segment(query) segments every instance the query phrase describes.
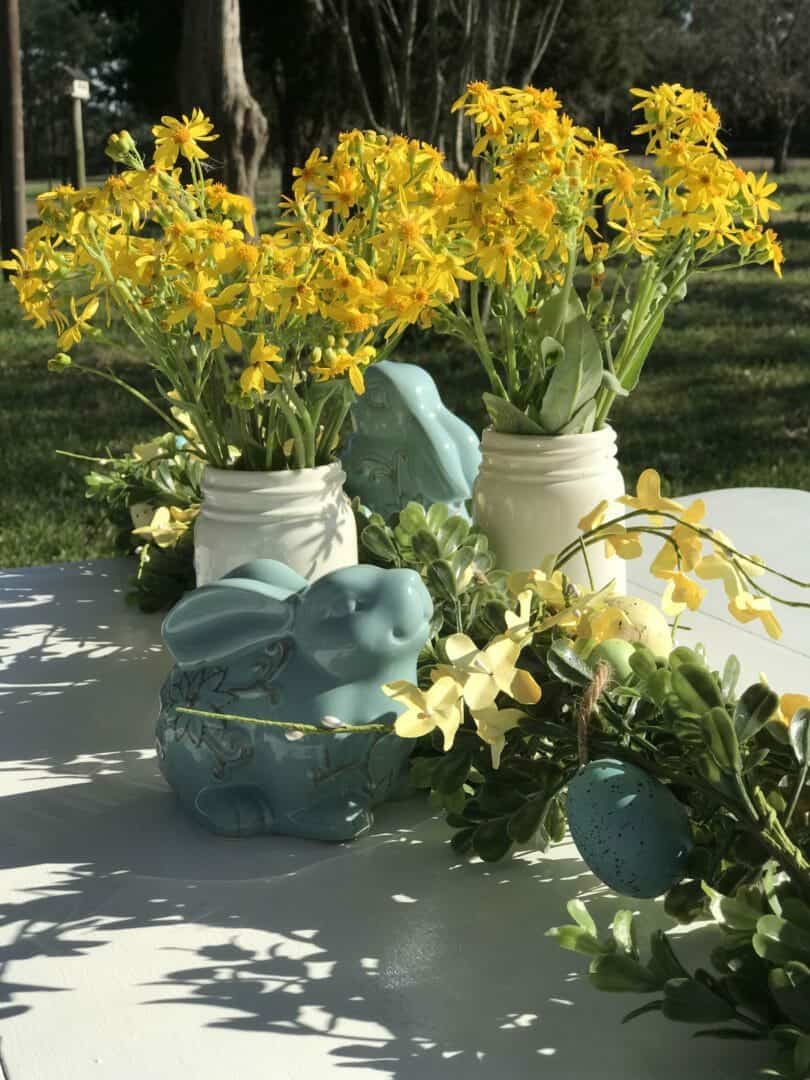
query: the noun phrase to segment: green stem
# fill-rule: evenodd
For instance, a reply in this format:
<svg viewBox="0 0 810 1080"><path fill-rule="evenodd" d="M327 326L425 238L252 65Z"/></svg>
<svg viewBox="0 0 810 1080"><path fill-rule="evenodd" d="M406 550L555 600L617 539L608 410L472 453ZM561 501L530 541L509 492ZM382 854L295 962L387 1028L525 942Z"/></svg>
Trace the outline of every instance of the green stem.
<svg viewBox="0 0 810 1080"><path fill-rule="evenodd" d="M495 367L491 351L487 342L481 319L479 304L479 282L475 279L470 286L470 298L473 327L478 352L494 392L509 401L509 395Z"/></svg>
<svg viewBox="0 0 810 1080"><path fill-rule="evenodd" d="M575 229L569 232L566 245L568 253L564 283L562 289L563 300L560 307L560 316L552 335L557 341L561 341L562 330L565 324L569 300L573 287L577 257L576 233Z"/></svg>
<svg viewBox="0 0 810 1080"><path fill-rule="evenodd" d="M81 372L103 378L129 393L162 419L176 434L182 434L182 429L172 417L161 409L140 391L128 383L111 373L95 368L91 368L74 362L71 366Z"/></svg>
<svg viewBox="0 0 810 1080"><path fill-rule="evenodd" d="M306 443L300 425L293 409L284 396L287 392L286 386L279 389L275 400L290 429L291 435L294 441L296 462L297 467L302 469L307 467Z"/></svg>
<svg viewBox="0 0 810 1080"><path fill-rule="evenodd" d="M271 720L264 720L233 714L214 712L187 707L177 706L176 712L184 714L199 716L204 718L274 727L287 730L298 731L305 734L326 735L333 735L343 733L357 733L378 731L387 733L393 731L393 725L377 723L370 723L354 725L347 725L343 724L332 727L323 727L302 723Z"/></svg>
<svg viewBox="0 0 810 1080"><path fill-rule="evenodd" d="M802 766L791 802L791 803L785 818L785 829L789 826L797 806L799 799L807 780L808 769L810 766L810 762L805 761Z"/></svg>

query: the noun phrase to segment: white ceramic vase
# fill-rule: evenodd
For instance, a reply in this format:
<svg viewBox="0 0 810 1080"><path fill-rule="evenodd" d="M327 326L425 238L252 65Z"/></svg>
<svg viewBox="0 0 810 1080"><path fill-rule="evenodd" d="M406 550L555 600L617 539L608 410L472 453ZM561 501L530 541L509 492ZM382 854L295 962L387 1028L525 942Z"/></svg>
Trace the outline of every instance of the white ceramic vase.
<svg viewBox="0 0 810 1080"><path fill-rule="evenodd" d="M214 581L241 564L257 558L271 558L284 563L308 580L314 580L336 569L356 564L358 560L357 531L350 503L343 490L345 474L338 463L324 466L288 471L244 471L206 468L202 480L203 503L195 524L195 568L198 586Z"/></svg>
<svg viewBox="0 0 810 1080"><path fill-rule="evenodd" d="M577 523L604 498L613 504L607 516L616 516L625 509L614 501L626 491L616 460L616 434L607 426L591 433L542 437L502 434L488 428L482 435L482 462L473 493L473 518L486 531L500 567L510 570L537 569L547 555L556 554L581 534ZM603 542L588 547L588 559L595 586L600 587L615 579L617 591L626 591L625 562L616 556L607 558ZM581 554L567 564L564 571L576 582L588 585L587 569Z"/></svg>

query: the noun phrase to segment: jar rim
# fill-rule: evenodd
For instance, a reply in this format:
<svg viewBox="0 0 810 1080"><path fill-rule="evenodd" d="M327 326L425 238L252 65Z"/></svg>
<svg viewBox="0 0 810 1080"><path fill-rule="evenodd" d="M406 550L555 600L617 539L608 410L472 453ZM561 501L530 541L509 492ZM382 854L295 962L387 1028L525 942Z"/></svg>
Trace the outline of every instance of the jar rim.
<svg viewBox="0 0 810 1080"><path fill-rule="evenodd" d="M615 444L617 440L616 432L608 423L593 432L552 435L515 434L497 432L491 425L482 431L482 448L525 451L529 450L555 450L562 451L595 449L603 445Z"/></svg>
<svg viewBox="0 0 810 1080"><path fill-rule="evenodd" d="M347 477L340 462L335 461L324 465L300 469L278 470L254 470L222 469L209 465L205 466L202 482L203 488L212 487L222 490L241 491L248 491L266 488L277 490L295 491L320 490L331 481L341 485Z"/></svg>

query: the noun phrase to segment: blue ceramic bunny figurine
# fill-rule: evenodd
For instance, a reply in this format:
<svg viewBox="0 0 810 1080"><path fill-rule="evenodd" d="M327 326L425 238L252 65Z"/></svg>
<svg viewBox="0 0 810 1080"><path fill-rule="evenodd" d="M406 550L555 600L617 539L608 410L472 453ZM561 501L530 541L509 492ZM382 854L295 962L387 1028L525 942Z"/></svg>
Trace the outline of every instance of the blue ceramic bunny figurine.
<svg viewBox="0 0 810 1080"><path fill-rule="evenodd" d="M340 459L348 477L344 488L352 496L358 496L364 505L387 518L412 500L427 507L436 502L447 503L452 513L467 516L465 501L469 499L481 459L478 439L471 428L446 408L430 375L417 365L382 360L367 370L365 393L357 398L351 413L355 429L348 439Z"/></svg>
<svg viewBox="0 0 810 1080"><path fill-rule="evenodd" d="M231 836L276 833L334 841L350 839L371 827L373 805L391 797L402 783L411 743L386 732L307 734L271 726L201 717L176 711L178 706L255 718L329 727L373 723L393 724L398 708L380 689L382 683L402 679L415 681L417 657L428 636L433 603L415 571L361 565L335 571L310 584L281 563L264 558L239 567L224 578L186 594L165 618L162 635L176 663L161 691L161 709L157 725L157 747L161 770L183 805L209 830Z"/></svg>

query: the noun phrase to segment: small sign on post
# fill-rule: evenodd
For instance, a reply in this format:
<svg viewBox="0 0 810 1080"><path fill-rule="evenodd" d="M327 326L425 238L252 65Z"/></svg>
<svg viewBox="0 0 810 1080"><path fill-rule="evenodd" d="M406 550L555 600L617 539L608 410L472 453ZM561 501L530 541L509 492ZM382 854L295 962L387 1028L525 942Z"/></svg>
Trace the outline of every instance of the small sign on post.
<svg viewBox="0 0 810 1080"><path fill-rule="evenodd" d="M88 80L84 79L73 79L68 90L69 96L84 101L90 100L90 85Z"/></svg>
<svg viewBox="0 0 810 1080"><path fill-rule="evenodd" d="M82 102L90 99L90 83L85 73L65 64L64 69L66 76L65 94L71 99L72 182L76 188L83 188L86 183L86 172L83 127Z"/></svg>

